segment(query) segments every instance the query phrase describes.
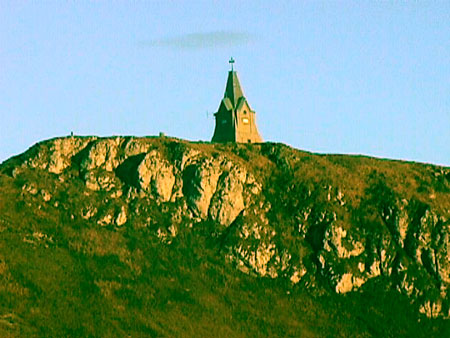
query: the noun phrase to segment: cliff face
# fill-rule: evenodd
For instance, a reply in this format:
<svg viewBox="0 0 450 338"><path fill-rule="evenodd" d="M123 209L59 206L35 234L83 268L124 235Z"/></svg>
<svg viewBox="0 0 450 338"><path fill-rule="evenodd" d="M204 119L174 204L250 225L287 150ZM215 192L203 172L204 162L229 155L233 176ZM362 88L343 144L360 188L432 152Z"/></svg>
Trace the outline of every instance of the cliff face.
<svg viewBox="0 0 450 338"><path fill-rule="evenodd" d="M20 235L30 248L41 247L55 251L60 246L78 254L101 257L114 256L134 274L141 275L143 268L141 259L145 252L130 248L129 242L118 234L131 230L156 239L162 246L170 248L174 241L182 241L186 233L197 228L205 229L204 235L213 238L216 252L227 264L254 278L261 277L286 281L290 288L299 288L320 295L332 293L341 294L364 290L375 283L406 297L417 311L429 317L449 318L450 254L450 169L429 165L346 156L316 155L295 150L280 144L243 145L197 144L173 139L120 137L113 138L72 137L55 139L37 144L25 153L1 164L2 190L0 220L1 233L14 230L22 212L41 221L31 225ZM100 278L94 282L106 295L114 288L109 281ZM46 219L56 224L58 229L48 233L43 225ZM2 257L1 274L8 276L8 258ZM16 281L18 292L29 293L27 286ZM66 224L77 224L75 230L63 230Z"/></svg>

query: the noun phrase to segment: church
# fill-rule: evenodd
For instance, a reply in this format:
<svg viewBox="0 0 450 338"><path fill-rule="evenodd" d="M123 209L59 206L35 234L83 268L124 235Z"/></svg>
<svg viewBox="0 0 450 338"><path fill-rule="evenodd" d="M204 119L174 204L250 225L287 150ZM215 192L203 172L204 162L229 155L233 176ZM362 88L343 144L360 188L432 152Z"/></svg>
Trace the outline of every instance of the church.
<svg viewBox="0 0 450 338"><path fill-rule="evenodd" d="M215 127L214 134L212 138L212 142L227 142L250 143L259 143L263 142L256 125L256 114L251 108L245 97L239 81L238 76L233 66L234 62L232 57L229 62L231 65L231 69L228 74L224 97L219 106L218 111L214 114L215 118Z"/></svg>

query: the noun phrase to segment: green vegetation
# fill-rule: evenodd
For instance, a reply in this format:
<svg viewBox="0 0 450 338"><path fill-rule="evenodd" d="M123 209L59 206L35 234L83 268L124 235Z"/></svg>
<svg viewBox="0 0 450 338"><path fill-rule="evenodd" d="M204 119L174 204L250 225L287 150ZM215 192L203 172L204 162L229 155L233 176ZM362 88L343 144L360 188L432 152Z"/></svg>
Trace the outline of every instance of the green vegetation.
<svg viewBox="0 0 450 338"><path fill-rule="evenodd" d="M255 272L243 273L226 258L231 244L239 240L239 227L253 219L251 215L239 216L231 226L225 227L210 219L195 222L181 214L176 236L159 237L157 229L169 230L173 223L173 216L181 207L181 201L161 202L148 197L125 200L130 188L138 190L138 179L134 174L144 155L136 155L121 163L114 172L121 181L119 197L113 198L110 191L87 189L76 156L61 175L24 165L26 160L48 151L46 143L36 145L27 152L0 165L0 336L85 337L161 336L232 337L450 337L450 322L441 318L430 319L418 312L419 304L396 288L403 276L382 272L396 264L408 264L428 297L439 297L439 284L430 255L423 251L423 266L412 265L411 258L419 245L414 231L408 231L403 249L399 227L394 216L400 213L399 197L412 201L408 205L412 228L420 226L418 222L431 207L450 219L450 170L429 165L338 155L318 155L297 151L280 144L197 144L156 138L147 140L172 163L188 146L212 157L225 156L246 167L263 185L261 203L270 201L271 207L267 214L269 224L278 234L273 238L277 248L283 248L292 254L292 261L303 261L309 273L297 284L293 284L287 274L274 278L262 277ZM353 269L357 273L357 261L347 260L343 263L323 250L323 241L332 222L338 222L356 239L372 250L362 254L368 263L380 258L382 248L389 248L397 254L380 266L381 276L368 280L359 290L336 295L325 270L321 271L319 257L322 253L335 271ZM84 215L96 207L98 215L118 215L122 207L132 211L124 225L100 224ZM345 204L331 203L329 195L338 196L339 190L345 191ZM432 228L436 244L443 236L443 226ZM310 210L309 219L300 221L299 210Z"/></svg>

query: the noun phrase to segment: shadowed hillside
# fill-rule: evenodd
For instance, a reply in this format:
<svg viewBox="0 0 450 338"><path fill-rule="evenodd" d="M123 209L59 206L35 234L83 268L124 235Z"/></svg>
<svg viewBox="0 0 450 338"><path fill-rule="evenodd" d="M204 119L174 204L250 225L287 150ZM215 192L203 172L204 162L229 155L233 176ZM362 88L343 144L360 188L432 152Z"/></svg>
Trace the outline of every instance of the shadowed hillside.
<svg viewBox="0 0 450 338"><path fill-rule="evenodd" d="M330 336L439 337L450 336L449 312L450 302L450 168L356 156L311 154L279 144L220 144L192 143L170 138L98 137L68 137L42 142L0 165L0 336L200 336L240 337L253 336L294 336L311 337Z"/></svg>

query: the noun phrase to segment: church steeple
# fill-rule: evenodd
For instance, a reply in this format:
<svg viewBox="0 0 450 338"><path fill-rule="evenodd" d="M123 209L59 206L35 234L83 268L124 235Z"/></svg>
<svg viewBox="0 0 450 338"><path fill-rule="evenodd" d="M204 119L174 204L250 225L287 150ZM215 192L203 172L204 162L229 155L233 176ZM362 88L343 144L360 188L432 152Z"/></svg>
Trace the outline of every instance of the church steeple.
<svg viewBox="0 0 450 338"><path fill-rule="evenodd" d="M225 91L224 98L228 97L233 105L234 109L235 108L239 99L240 98L244 96L242 91L237 73L234 70L234 62L235 62L233 58L231 58L229 62L231 66L231 69L228 74L228 77Z"/></svg>
<svg viewBox="0 0 450 338"><path fill-rule="evenodd" d="M231 69L228 74L224 97L221 102L218 110L215 114L216 124L212 142L233 142L256 143L263 142L259 134L256 125L256 118L255 113L250 107L243 93L238 76L233 66L234 62L232 57L229 62L231 65Z"/></svg>
<svg viewBox="0 0 450 338"><path fill-rule="evenodd" d="M235 108L239 99L240 98L244 96L240 84L237 73L233 70L229 71L228 76L224 98L228 97L231 101L233 105Z"/></svg>

